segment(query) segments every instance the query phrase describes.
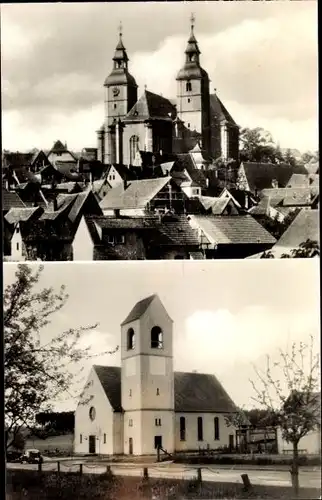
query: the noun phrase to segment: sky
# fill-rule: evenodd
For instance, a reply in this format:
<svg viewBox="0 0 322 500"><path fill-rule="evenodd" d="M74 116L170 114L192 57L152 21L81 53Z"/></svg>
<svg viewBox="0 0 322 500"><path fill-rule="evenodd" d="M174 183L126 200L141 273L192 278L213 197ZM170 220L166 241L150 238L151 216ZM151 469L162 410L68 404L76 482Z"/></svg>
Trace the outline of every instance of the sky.
<svg viewBox="0 0 322 500"><path fill-rule="evenodd" d="M272 260L262 261L222 261L191 262L179 261L79 263L46 263L38 286L52 286L57 290L62 284L66 285L69 298L64 308L53 316L51 324L41 334L42 341L71 327L98 324L97 329L89 331L81 341L82 346L91 346L93 354L115 349L120 343L120 325L137 301L154 293L158 294L173 322L174 369L180 371L196 371L216 375L235 403L241 407L250 408L256 405L252 399L255 395L249 380L257 381L254 365L259 370L263 369L267 353L273 361L278 359L279 348L288 351L293 341L309 342L311 334L314 338L316 353L320 348L320 313L319 262L315 259L298 259ZM84 373L79 390L85 385L92 364L120 366L120 351L113 354L108 354L83 362ZM12 263L4 263L4 286L13 281L17 265ZM65 396L54 406L58 410L73 410L77 402ZM36 269L39 265L31 264Z"/></svg>
<svg viewBox="0 0 322 500"><path fill-rule="evenodd" d="M71 151L96 146L96 131L104 121L104 80L112 68L112 59L118 38L118 27L121 20L123 25L123 38L130 60L130 71L138 83L140 96L146 84L148 90L173 98L176 94L176 74L184 63L184 52L189 34L191 11L195 16L195 32L201 52L201 64L207 71L211 80L211 89L217 88L217 93L240 127L262 127L272 133L274 140L283 148L296 148L303 152L318 149L317 88L317 1L283 1L273 2L234 1L230 2L156 2L124 3L87 3L7 4L1 6L2 120L2 134L3 148L15 151L36 148L50 149L56 139L66 142Z"/></svg>

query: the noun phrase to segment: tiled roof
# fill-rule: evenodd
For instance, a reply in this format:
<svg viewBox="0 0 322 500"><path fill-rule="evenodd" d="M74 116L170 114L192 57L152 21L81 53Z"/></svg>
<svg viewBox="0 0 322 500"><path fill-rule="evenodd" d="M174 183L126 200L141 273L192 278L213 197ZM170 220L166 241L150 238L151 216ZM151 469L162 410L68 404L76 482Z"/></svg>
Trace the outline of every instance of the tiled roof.
<svg viewBox="0 0 322 500"><path fill-rule="evenodd" d="M303 165L293 166L286 164L258 163L254 162L243 162L242 165L244 168L245 174L249 187L250 191L254 192L256 190L260 191L267 188L272 188L272 180L277 180L279 187L285 187L291 178L293 174L305 174L307 173Z"/></svg>
<svg viewBox="0 0 322 500"><path fill-rule="evenodd" d="M204 412L223 413L230 413L238 411L236 406L219 381L214 375L197 373L181 372L174 372L174 386L175 412L193 412L200 413ZM121 367L100 366L94 365L94 369L101 383L114 411L122 411L121 400Z"/></svg>
<svg viewBox="0 0 322 500"><path fill-rule="evenodd" d="M312 191L310 187L297 187L295 188L277 188L263 189L261 193L261 197L269 198L270 201L270 205L274 207L279 206L307 206L311 204L311 191Z"/></svg>
<svg viewBox="0 0 322 500"><path fill-rule="evenodd" d="M209 210L216 202L216 201L220 199L221 198L206 196L200 196L199 199L201 203L206 210Z"/></svg>
<svg viewBox="0 0 322 500"><path fill-rule="evenodd" d="M107 209L127 209L144 208L150 200L152 200L156 195L171 179L171 177L163 177L161 178L145 179L133 181L129 181L127 188L124 191L124 187L123 183L120 184L111 189L101 201L100 206L102 210Z"/></svg>
<svg viewBox="0 0 322 500"><path fill-rule="evenodd" d="M216 200L212 207L212 213L215 215L221 215L225 209L227 205L230 201L231 199L227 197L228 198L221 198Z"/></svg>
<svg viewBox="0 0 322 500"><path fill-rule="evenodd" d="M320 241L319 226L319 210L302 209L275 245L271 249L272 252L277 258L284 253L288 253L291 249L295 249L297 248L308 239L319 242Z"/></svg>
<svg viewBox="0 0 322 500"><path fill-rule="evenodd" d="M44 210L40 207L25 207L21 208L11 208L7 214L5 216L6 221L10 224L14 224L18 222L24 222L28 221L32 218L37 215L40 215L43 211Z"/></svg>
<svg viewBox="0 0 322 500"><path fill-rule="evenodd" d="M195 246L199 247L199 242L196 231L192 229L186 216L184 215L179 216L163 217L162 222L158 227L158 231L168 239L168 243L164 243L167 245L190 246Z"/></svg>
<svg viewBox="0 0 322 500"><path fill-rule="evenodd" d="M23 167L27 167L31 165L33 161L35 156L34 152L23 153L17 152L12 153L10 152L6 152L3 156L3 166L6 167L16 168Z"/></svg>
<svg viewBox="0 0 322 500"><path fill-rule="evenodd" d="M299 187L308 187L309 185L309 178L308 174L293 174L287 183L287 186L285 187L292 187L290 188Z"/></svg>
<svg viewBox="0 0 322 500"><path fill-rule="evenodd" d="M173 172L186 170L193 182L202 188L207 188L207 181L205 176L202 170L196 168L191 153L183 153L181 154L177 154L175 164L173 167Z"/></svg>
<svg viewBox="0 0 322 500"><path fill-rule="evenodd" d="M145 90L140 98L128 113L124 119L124 121L141 121L153 119L171 121L175 114L175 108L169 100L157 94L155 94L149 91Z"/></svg>
<svg viewBox="0 0 322 500"><path fill-rule="evenodd" d="M4 188L2 188L2 211L7 211L11 209L12 208L21 208L25 206L25 205L20 198L16 192L12 192L7 190Z"/></svg>
<svg viewBox="0 0 322 500"><path fill-rule="evenodd" d="M88 216L85 218L90 218L103 230L116 229L129 230L133 230L150 229L160 222L157 217L124 217L102 216Z"/></svg>
<svg viewBox="0 0 322 500"><path fill-rule="evenodd" d="M205 233L208 238L215 244L255 244L257 243L272 244L276 242L274 237L250 215L240 216L212 216L194 215L193 217L197 224Z"/></svg>
<svg viewBox="0 0 322 500"><path fill-rule="evenodd" d="M156 293L152 295L143 299L138 302L137 302L123 322L122 321L121 326L125 325L138 319L144 314L152 302L156 297Z"/></svg>
<svg viewBox="0 0 322 500"><path fill-rule="evenodd" d="M80 193L74 194L62 194L58 195L57 200L57 204L58 210L64 206L68 205L70 208L68 214L68 218L73 224L77 220L86 202L90 199L93 203L95 210L96 214L93 213L93 215L101 215L102 213L99 207L99 205L92 191L88 190L89 191L84 191Z"/></svg>
<svg viewBox="0 0 322 500"><path fill-rule="evenodd" d="M224 121L231 125L236 126L237 126L236 123L223 104L219 98L216 94L210 94L210 108L211 112L214 116L214 117L220 121Z"/></svg>
<svg viewBox="0 0 322 500"><path fill-rule="evenodd" d="M67 178L72 181L80 181L82 180L82 176L78 173L77 168L77 163L72 161L64 161L54 160L54 165L56 169L59 173Z"/></svg>

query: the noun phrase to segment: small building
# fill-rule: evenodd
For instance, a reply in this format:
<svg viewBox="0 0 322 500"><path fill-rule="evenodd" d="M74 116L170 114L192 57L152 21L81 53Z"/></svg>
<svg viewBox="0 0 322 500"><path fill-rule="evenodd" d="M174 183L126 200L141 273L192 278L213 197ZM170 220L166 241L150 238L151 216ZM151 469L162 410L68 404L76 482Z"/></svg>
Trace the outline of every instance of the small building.
<svg viewBox="0 0 322 500"><path fill-rule="evenodd" d="M233 445L235 429L227 426L225 416L237 411L235 405L215 375L173 371L173 323L157 294L138 301L121 324L121 366L93 366L75 413L75 434L74 449L75 453L113 455L117 454L132 455L148 455L155 454L158 447L170 453L181 450L197 450L201 447L215 448Z"/></svg>

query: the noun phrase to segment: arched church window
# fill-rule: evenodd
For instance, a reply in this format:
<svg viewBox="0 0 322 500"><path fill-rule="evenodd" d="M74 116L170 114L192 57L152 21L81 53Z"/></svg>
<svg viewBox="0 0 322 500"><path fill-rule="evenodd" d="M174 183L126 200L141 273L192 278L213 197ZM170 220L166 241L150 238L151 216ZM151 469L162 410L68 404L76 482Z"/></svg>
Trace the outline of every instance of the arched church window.
<svg viewBox="0 0 322 500"><path fill-rule="evenodd" d="M135 333L133 329L134 328L130 328L127 333L127 349L130 350L135 348Z"/></svg>
<svg viewBox="0 0 322 500"><path fill-rule="evenodd" d="M163 349L163 334L161 328L157 326L156 326L152 328L151 333L151 348Z"/></svg>
<svg viewBox="0 0 322 500"><path fill-rule="evenodd" d="M137 153L139 150L139 137L135 135L132 135L130 139L130 164L133 164L135 158Z"/></svg>
<svg viewBox="0 0 322 500"><path fill-rule="evenodd" d="M192 91L192 85L190 81L187 81L186 84L186 91Z"/></svg>

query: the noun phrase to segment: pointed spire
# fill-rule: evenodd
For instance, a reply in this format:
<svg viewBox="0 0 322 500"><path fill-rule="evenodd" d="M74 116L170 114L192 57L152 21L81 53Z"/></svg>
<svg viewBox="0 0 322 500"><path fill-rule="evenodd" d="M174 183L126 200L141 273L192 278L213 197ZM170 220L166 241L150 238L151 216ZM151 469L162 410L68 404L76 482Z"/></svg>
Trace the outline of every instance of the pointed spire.
<svg viewBox="0 0 322 500"><path fill-rule="evenodd" d="M126 49L123 43L123 25L121 21L118 27L119 39L115 49L113 60L114 62L112 71L109 76L105 79L104 85L106 86L127 83L134 87L137 87L135 80L128 72L128 63L129 59L127 54Z"/></svg>

